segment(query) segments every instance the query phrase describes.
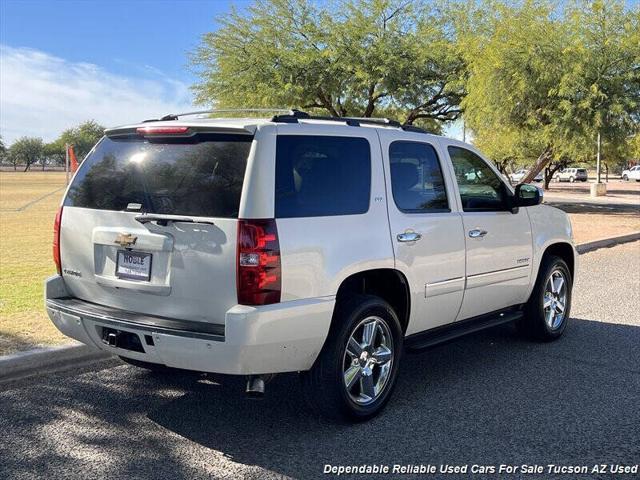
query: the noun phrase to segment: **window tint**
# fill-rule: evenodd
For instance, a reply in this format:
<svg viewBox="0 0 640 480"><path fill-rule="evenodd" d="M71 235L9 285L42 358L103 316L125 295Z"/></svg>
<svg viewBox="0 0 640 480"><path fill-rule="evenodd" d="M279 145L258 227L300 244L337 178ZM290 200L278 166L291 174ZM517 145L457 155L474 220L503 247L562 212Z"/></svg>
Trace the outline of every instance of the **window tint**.
<svg viewBox="0 0 640 480"><path fill-rule="evenodd" d="M151 141L136 136L118 139L104 138L91 155L86 158L72 184L64 204L70 206L119 211L125 210L131 204L140 204L139 210L148 213L232 218L237 217L244 174L252 137L244 135L199 134L187 139L155 140Z"/></svg>
<svg viewBox="0 0 640 480"><path fill-rule="evenodd" d="M365 213L369 207L371 176L370 147L367 139L350 137L281 135L277 137L276 158L276 184L275 213L277 218L305 217L358 214Z"/></svg>
<svg viewBox="0 0 640 480"><path fill-rule="evenodd" d="M435 149L430 145L422 143L399 141L391 143L389 151L390 163L390 172L393 197L397 206L401 211L409 213L416 213L440 211L448 211L447 197L442 172Z"/></svg>
<svg viewBox="0 0 640 480"><path fill-rule="evenodd" d="M453 165L460 193L462 204L464 211L492 211L505 210L507 206L507 190L504 184L482 158L470 151L463 148L450 146L448 149Z"/></svg>

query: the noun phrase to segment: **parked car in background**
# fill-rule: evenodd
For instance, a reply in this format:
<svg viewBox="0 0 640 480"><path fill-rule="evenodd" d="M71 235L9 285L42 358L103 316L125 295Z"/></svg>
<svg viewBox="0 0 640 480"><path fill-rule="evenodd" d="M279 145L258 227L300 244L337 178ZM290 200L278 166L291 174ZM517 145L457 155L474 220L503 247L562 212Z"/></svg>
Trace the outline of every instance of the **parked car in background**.
<svg viewBox="0 0 640 480"><path fill-rule="evenodd" d="M363 421L376 415L390 399L404 350L422 350L477 330L513 320L525 335L544 342L561 337L570 316L572 288L577 259L569 220L565 212L542 203L542 189L525 183L512 188L473 146L387 120L315 117L297 110L268 119L190 119L179 116L110 129L81 165L67 191L55 221L53 252L58 274L46 280L46 309L52 321L65 335L121 357L126 362L153 370L173 368L247 376L247 394L260 397L273 373L300 372L303 394L317 411L336 420Z"/></svg>
<svg viewBox="0 0 640 480"><path fill-rule="evenodd" d="M525 169L521 169L509 175L509 177L511 181L511 183L520 183L525 177L529 171L529 170ZM534 177L534 181L538 182L542 182L543 180L543 174L544 173L540 172Z"/></svg>
<svg viewBox="0 0 640 480"><path fill-rule="evenodd" d="M586 182L588 179L588 174L586 168L566 168L559 172L554 175L554 179L559 182L567 181L572 183L578 181Z"/></svg>
<svg viewBox="0 0 640 480"><path fill-rule="evenodd" d="M622 177L623 181L635 180L640 183L640 165L636 166L632 167L629 169L623 171L622 173Z"/></svg>

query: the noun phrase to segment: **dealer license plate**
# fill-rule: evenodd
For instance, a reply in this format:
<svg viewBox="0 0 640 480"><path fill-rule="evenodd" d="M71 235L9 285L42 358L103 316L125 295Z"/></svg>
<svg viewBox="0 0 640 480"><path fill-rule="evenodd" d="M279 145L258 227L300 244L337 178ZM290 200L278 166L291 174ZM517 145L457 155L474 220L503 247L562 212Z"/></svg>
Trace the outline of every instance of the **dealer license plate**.
<svg viewBox="0 0 640 480"><path fill-rule="evenodd" d="M124 250L117 250L116 276L119 278L137 280L149 281L151 272L152 254L148 253L136 252Z"/></svg>

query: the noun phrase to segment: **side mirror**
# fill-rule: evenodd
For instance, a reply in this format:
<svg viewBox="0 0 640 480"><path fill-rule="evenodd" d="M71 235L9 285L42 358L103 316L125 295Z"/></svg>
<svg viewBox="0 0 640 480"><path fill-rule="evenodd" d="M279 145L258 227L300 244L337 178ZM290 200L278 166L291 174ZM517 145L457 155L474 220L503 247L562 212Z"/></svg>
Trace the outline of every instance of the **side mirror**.
<svg viewBox="0 0 640 480"><path fill-rule="evenodd" d="M534 185L530 184L518 184L515 189L515 196L514 200L515 206L520 207L525 207L538 205L542 202L544 193L542 189Z"/></svg>

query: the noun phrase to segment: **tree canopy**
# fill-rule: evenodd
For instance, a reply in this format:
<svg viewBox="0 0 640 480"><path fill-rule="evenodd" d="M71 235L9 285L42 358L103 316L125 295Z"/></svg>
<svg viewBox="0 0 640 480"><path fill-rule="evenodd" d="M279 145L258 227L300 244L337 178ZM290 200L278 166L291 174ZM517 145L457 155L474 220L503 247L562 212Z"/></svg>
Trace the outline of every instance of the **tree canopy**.
<svg viewBox="0 0 640 480"><path fill-rule="evenodd" d="M603 136L607 152L620 151L638 128L640 101L640 28L638 11L624 10L623 2L583 1L573 3L562 10L553 2L526 0L521 5L495 4L494 13L487 21L490 26L480 37L469 36L464 39L469 70L468 93L462 104L467 122L474 132L478 145L496 159L511 155L520 159L538 157L538 162L554 161L556 168L570 162L595 159L595 143L598 132Z"/></svg>
<svg viewBox="0 0 640 480"><path fill-rule="evenodd" d="M329 1L320 5L307 0L260 0L241 14L234 10L222 23L218 30L204 35L200 45L192 54L192 62L201 79L194 87L198 103L234 108L283 106L315 110L334 116L381 116L390 111L408 124L423 121L437 128L438 123L456 119L461 112L459 104L464 92L465 69L462 57L453 38L449 17L431 3L390 0L357 0Z"/></svg>
<svg viewBox="0 0 640 480"><path fill-rule="evenodd" d="M44 152L44 144L41 138L35 137L21 137L12 144L8 151L8 157L13 164L15 169L19 163L25 165L25 172L29 169L31 165L42 159Z"/></svg>
<svg viewBox="0 0 640 480"><path fill-rule="evenodd" d="M55 141L48 145L48 153L52 155L65 155L65 145L73 145L75 152L80 162L86 156L93 147L103 136L105 128L93 120L88 120L75 127L65 130Z"/></svg>

